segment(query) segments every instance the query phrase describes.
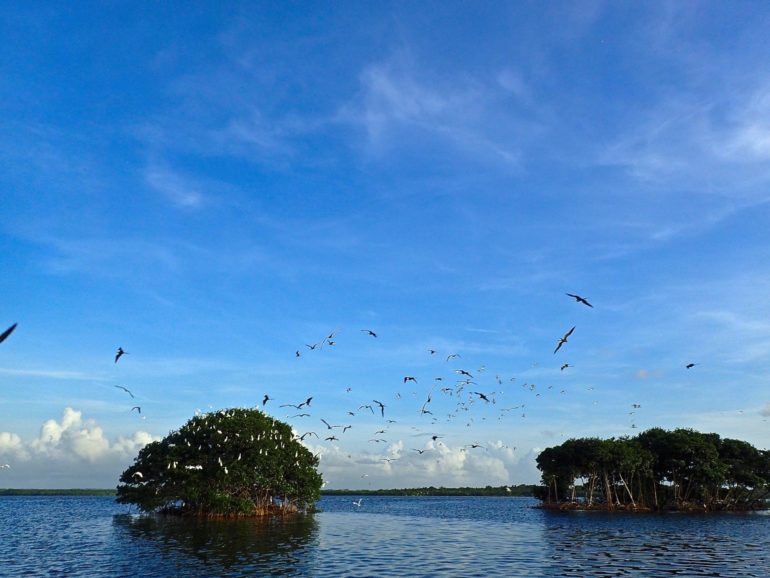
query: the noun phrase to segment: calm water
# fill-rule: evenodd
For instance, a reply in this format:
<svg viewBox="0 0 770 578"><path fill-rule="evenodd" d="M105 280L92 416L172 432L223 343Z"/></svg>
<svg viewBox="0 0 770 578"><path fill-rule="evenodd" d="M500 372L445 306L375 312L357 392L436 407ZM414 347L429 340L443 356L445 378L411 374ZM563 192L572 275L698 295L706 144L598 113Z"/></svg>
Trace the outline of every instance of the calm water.
<svg viewBox="0 0 770 578"><path fill-rule="evenodd" d="M309 577L434 576L688 576L770 577L770 514L636 515L589 513L556 514L532 509L535 500L519 498L446 498L364 497L361 508L354 507L351 497L325 497L319 504L323 512L286 521L195 521L133 515L108 497L0 497L0 576L130 576L153 577L194 576L305 576Z"/></svg>

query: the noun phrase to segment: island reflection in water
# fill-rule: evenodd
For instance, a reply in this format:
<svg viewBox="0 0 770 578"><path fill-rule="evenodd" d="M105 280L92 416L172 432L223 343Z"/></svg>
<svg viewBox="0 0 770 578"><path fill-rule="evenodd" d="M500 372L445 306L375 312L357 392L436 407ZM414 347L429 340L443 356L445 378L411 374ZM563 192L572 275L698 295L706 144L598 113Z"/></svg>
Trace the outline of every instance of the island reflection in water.
<svg viewBox="0 0 770 578"><path fill-rule="evenodd" d="M226 574L228 569L237 568L239 572L270 569L270 575L286 575L295 573L294 565L305 562L318 533L318 524L312 515L297 515L280 518L208 519L172 516L139 516L126 514L113 516L116 532L125 534L126 542L138 541L150 547L150 552L144 547L142 555L168 559L177 565L184 560L197 565L196 574L200 572L200 563L204 564L212 576Z"/></svg>

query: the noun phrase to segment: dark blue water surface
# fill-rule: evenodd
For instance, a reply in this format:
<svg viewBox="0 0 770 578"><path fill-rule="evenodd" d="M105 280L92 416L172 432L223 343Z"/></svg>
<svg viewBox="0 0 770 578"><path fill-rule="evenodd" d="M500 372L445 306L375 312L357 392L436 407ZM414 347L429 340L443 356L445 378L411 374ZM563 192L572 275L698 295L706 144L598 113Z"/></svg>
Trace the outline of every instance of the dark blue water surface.
<svg viewBox="0 0 770 578"><path fill-rule="evenodd" d="M319 504L323 512L279 520L197 520L137 515L107 497L0 497L0 576L139 576L143 577L206 576L305 576L309 577L438 576L681 576L770 577L770 515L763 513L735 514L610 514L591 512L560 514L533 509L534 500L523 498L497 498L363 497L360 508L353 504L354 497L324 497Z"/></svg>

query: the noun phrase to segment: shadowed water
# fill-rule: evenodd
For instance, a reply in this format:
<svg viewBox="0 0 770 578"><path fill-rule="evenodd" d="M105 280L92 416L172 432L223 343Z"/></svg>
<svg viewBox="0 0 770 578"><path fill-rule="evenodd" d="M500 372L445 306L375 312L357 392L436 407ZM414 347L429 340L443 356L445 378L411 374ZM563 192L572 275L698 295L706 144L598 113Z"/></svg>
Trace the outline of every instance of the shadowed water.
<svg viewBox="0 0 770 578"><path fill-rule="evenodd" d="M590 512L562 514L533 510L534 500L513 498L364 497L360 509L352 504L354 497L323 497L318 514L279 520L199 520L134 515L108 497L0 497L0 576L309 576L313 577L420 576L686 576L770 577L770 516L763 514L637 515Z"/></svg>

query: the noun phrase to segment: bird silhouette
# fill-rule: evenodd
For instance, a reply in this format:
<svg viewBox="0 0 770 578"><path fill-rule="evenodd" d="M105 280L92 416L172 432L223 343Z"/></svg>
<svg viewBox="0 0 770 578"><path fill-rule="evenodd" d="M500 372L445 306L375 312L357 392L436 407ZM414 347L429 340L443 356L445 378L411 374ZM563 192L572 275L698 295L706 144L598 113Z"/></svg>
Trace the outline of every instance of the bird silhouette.
<svg viewBox="0 0 770 578"><path fill-rule="evenodd" d="M685 369L690 369L694 367L697 364L693 363L688 363L685 367L687 368Z"/></svg>
<svg viewBox="0 0 770 578"><path fill-rule="evenodd" d="M128 353L121 348L123 347L118 347L116 353L114 362L117 363L120 358L124 355Z"/></svg>
<svg viewBox="0 0 770 578"><path fill-rule="evenodd" d="M116 385L114 387L125 391L126 392L133 398L135 397L132 392L125 387L124 386Z"/></svg>
<svg viewBox="0 0 770 578"><path fill-rule="evenodd" d="M359 331L364 332L371 336L375 338L377 338L377 334L373 331L369 329L362 329Z"/></svg>
<svg viewBox="0 0 770 578"><path fill-rule="evenodd" d="M1 343L14 331L17 326L17 323L15 323L12 325L1 334L0 335L0 343Z"/></svg>
<svg viewBox="0 0 770 578"><path fill-rule="evenodd" d="M139 415L142 411L140 406L133 406L130 411L137 410Z"/></svg>
<svg viewBox="0 0 770 578"><path fill-rule="evenodd" d="M411 376L406 376L403 378L403 382L405 383L409 381L411 381L415 383L417 383L417 381L415 377Z"/></svg>
<svg viewBox="0 0 770 578"><path fill-rule="evenodd" d="M377 400L373 400L373 402L377 404L380 408L382 417L384 417L384 413L385 405L381 402Z"/></svg>
<svg viewBox="0 0 770 578"><path fill-rule="evenodd" d="M267 402L274 398L270 398L269 395L265 394L262 401L262 405L265 406Z"/></svg>
<svg viewBox="0 0 770 578"><path fill-rule="evenodd" d="M589 307L593 308L593 305L588 302L584 297L578 295L567 293L565 294L573 298L578 302L583 304Z"/></svg>
<svg viewBox="0 0 770 578"><path fill-rule="evenodd" d="M568 331L560 338L554 351L554 355L561 348L564 343L567 343L569 337L574 331L576 327L574 326Z"/></svg>

